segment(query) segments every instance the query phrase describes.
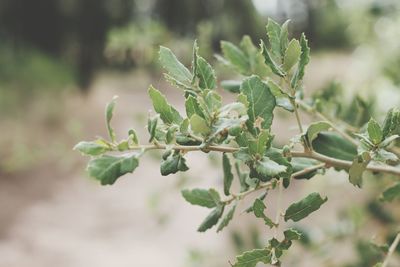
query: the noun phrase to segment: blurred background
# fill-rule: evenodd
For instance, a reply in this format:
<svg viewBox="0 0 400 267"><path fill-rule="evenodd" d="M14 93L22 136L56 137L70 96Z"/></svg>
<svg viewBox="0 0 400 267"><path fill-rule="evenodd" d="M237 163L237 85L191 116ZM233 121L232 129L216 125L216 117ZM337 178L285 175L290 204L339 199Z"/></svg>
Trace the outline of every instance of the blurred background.
<svg viewBox="0 0 400 267"><path fill-rule="evenodd" d="M306 96L319 100L321 111L340 117L355 127L363 125L371 114L381 120L388 108L400 105L400 2L396 0L97 0L0 0L0 267L34 267L55 266L62 267L111 266L166 267L229 266L228 259L246 249L261 246L265 240L266 228L251 216L241 215L221 234L210 231L202 235L195 230L208 211L192 207L183 201L179 192L182 188L221 186L222 174L219 155L210 155L210 160L198 154L188 156L190 171L175 176L160 177L158 155L147 157L133 175L127 175L111 187L102 187L83 172L87 160L71 149L79 140L91 140L97 135L105 136L104 105L115 95L120 95L112 124L122 138L130 127L138 129L142 140L146 140L145 121L151 103L146 95L149 83L162 90L173 104L184 110L181 93L164 81L157 57L159 45L168 46L185 64L190 65L193 40L197 39L203 56L214 64L220 77L232 77L215 59L214 54L220 53L220 39L238 44L243 34L248 34L256 45L260 38L266 38L265 27L268 16L281 23L288 19L292 21L290 31L293 37L305 31L313 50L305 81ZM316 190L330 199L325 207L305 220L301 229L306 237L296 245L293 254L284 258L284 266L370 266L382 256L376 246L392 239L399 210L392 206L375 201L386 182L367 177L366 190L358 190L348 183L346 174L331 171L327 176L314 178L306 184L302 181L295 182L285 197L286 204ZM296 132L288 130L292 122L288 115L278 113L274 128L278 142L284 142ZM273 215L274 194L267 198Z"/></svg>

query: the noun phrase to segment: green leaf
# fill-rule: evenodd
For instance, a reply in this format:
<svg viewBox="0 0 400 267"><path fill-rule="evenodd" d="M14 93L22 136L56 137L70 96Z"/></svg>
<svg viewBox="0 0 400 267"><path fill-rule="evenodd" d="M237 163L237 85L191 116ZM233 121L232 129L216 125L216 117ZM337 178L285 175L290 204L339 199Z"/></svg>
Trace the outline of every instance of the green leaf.
<svg viewBox="0 0 400 267"><path fill-rule="evenodd" d="M153 117L155 118L148 118L148 121L147 128L150 135L149 140L150 144L153 141L156 135L157 126L158 122L158 117Z"/></svg>
<svg viewBox="0 0 400 267"><path fill-rule="evenodd" d="M290 20L286 20L281 27L280 40L281 51L281 55L285 55L285 53L288 47L289 42L288 35L289 35L288 30L288 26L290 22Z"/></svg>
<svg viewBox="0 0 400 267"><path fill-rule="evenodd" d="M243 81L231 80L225 80L221 82L221 87L226 90L232 93L240 93L240 86L242 82Z"/></svg>
<svg viewBox="0 0 400 267"><path fill-rule="evenodd" d="M339 159L344 160L352 161L357 155L357 147L353 144L336 133L332 132L321 132L316 139L312 142L312 146L316 152L320 153L327 156Z"/></svg>
<svg viewBox="0 0 400 267"><path fill-rule="evenodd" d="M274 177L287 171L287 166L283 165L281 165L267 157L263 157L262 160L256 162L255 167L258 173L262 174L264 176L270 177Z"/></svg>
<svg viewBox="0 0 400 267"><path fill-rule="evenodd" d="M299 59L301 52L301 47L299 41L295 39L292 39L289 44L285 52L284 59L283 68L287 73L299 60Z"/></svg>
<svg viewBox="0 0 400 267"><path fill-rule="evenodd" d="M262 52L263 57L264 55L265 64L271 68L272 72L281 77L284 77L286 74L280 67L272 58L268 51L268 49L263 41L261 39L261 43L260 45Z"/></svg>
<svg viewBox="0 0 400 267"><path fill-rule="evenodd" d="M176 173L176 172L180 171L184 172L188 170L189 168L187 167L185 158L178 152L172 154L167 158L161 162L160 170L162 175L165 176Z"/></svg>
<svg viewBox="0 0 400 267"><path fill-rule="evenodd" d="M231 267L254 267L259 263L263 263L267 264L271 262L272 253L271 250L267 249L268 248L264 248L262 249L256 249L249 251L247 251L240 255L236 257L236 263Z"/></svg>
<svg viewBox="0 0 400 267"><path fill-rule="evenodd" d="M204 112L203 111L199 104L198 100L192 96L190 96L186 99L185 103L186 113L188 118L189 118L193 115L196 114L201 117L204 118L205 118Z"/></svg>
<svg viewBox="0 0 400 267"><path fill-rule="evenodd" d="M202 89L215 89L216 85L216 78L215 73L213 69L209 63L203 58L199 56L197 56L197 62L196 75L199 79L199 87Z"/></svg>
<svg viewBox="0 0 400 267"><path fill-rule="evenodd" d="M203 118L196 114L195 114L190 118L190 122L191 128L193 131L193 132L198 133L203 135L207 135L211 133L211 129L207 124L207 123Z"/></svg>
<svg viewBox="0 0 400 267"><path fill-rule="evenodd" d="M220 205L211 211L211 212L205 219L201 224L198 229L198 232L204 232L212 227L217 224L223 213L225 205Z"/></svg>
<svg viewBox="0 0 400 267"><path fill-rule="evenodd" d="M256 76L252 76L243 80L240 91L246 96L249 103L248 112L247 112L249 117L248 121L248 125L251 130L255 133L257 131L253 128L257 128L260 123L260 128L265 129L269 129L271 126L273 118L273 111L276 105L276 101L274 96L271 92L269 88L266 84L262 82L260 78Z"/></svg>
<svg viewBox="0 0 400 267"><path fill-rule="evenodd" d="M233 44L229 42L225 41L221 41L221 49L225 58L234 69L238 72L245 75L251 74L249 73L250 67L250 63L244 52L239 48Z"/></svg>
<svg viewBox="0 0 400 267"><path fill-rule="evenodd" d="M232 167L229 160L228 155L227 157L226 153L223 153L222 163L223 163L224 182L224 193L226 196L230 195L230 188L232 184L233 178L234 178L232 172Z"/></svg>
<svg viewBox="0 0 400 267"><path fill-rule="evenodd" d="M256 198L262 201L264 201L268 193L268 191L266 191L263 193L258 197ZM254 204L245 209L246 214L247 213L254 212L253 208Z"/></svg>
<svg viewBox="0 0 400 267"><path fill-rule="evenodd" d="M210 192L210 190L200 189L194 189L192 190L182 190L181 192L186 201L193 205L196 205L209 208L213 208L217 206L218 203L216 203L213 196Z"/></svg>
<svg viewBox="0 0 400 267"><path fill-rule="evenodd" d="M281 27L278 23L273 20L269 18L268 21L266 28L269 41L271 48L272 53L277 59L281 59L282 56L281 51Z"/></svg>
<svg viewBox="0 0 400 267"><path fill-rule="evenodd" d="M152 86L150 86L148 91L154 107L155 111L159 114L161 119L164 123L169 125L174 123L179 125L182 122L183 118L182 118L177 110L167 102L166 97L159 91Z"/></svg>
<svg viewBox="0 0 400 267"><path fill-rule="evenodd" d="M363 160L365 159L361 156L357 156L353 161L353 162L349 170L349 181L354 185L360 187L362 186L362 176L369 162L369 160ZM367 154L368 154L368 152L364 152Z"/></svg>
<svg viewBox="0 0 400 267"><path fill-rule="evenodd" d="M292 228L285 230L284 233L285 240L291 240L289 241L296 240L300 240L300 239L302 235L301 233L294 229L290 229Z"/></svg>
<svg viewBox="0 0 400 267"><path fill-rule="evenodd" d="M268 85L271 91L271 93L275 96L276 100L276 105L283 108L288 111L293 112L294 110L294 108L290 100L291 96L290 96L282 90L280 86L277 85L274 81L270 80L268 81L267 82L267 86Z"/></svg>
<svg viewBox="0 0 400 267"><path fill-rule="evenodd" d="M300 40L301 52L300 59L296 72L293 76L291 82L291 87L296 89L297 88L299 83L303 78L306 65L308 64L310 59L309 58L310 49L308 46L308 42L304 34L304 32L301 36Z"/></svg>
<svg viewBox="0 0 400 267"><path fill-rule="evenodd" d="M290 162L293 168L293 173L298 172L303 170L314 166L320 164L320 162L316 160L307 158L292 158L291 162ZM310 172L308 173L300 176L296 176L295 179L309 179L316 175L318 172L318 170L314 170L316 171Z"/></svg>
<svg viewBox="0 0 400 267"><path fill-rule="evenodd" d="M232 207L223 218L219 225L217 229L217 232L219 232L223 230L230 222L233 218L236 209L236 205L235 203Z"/></svg>
<svg viewBox="0 0 400 267"><path fill-rule="evenodd" d="M376 145L380 143L383 139L383 133L381 128L379 124L372 118L371 118L368 123L367 126L367 130L369 138L372 142L372 143Z"/></svg>
<svg viewBox="0 0 400 267"><path fill-rule="evenodd" d="M306 134L307 139L310 145L315 140L322 131L326 131L330 129L333 126L329 123L324 121L319 121L321 122L316 122L311 124L308 128Z"/></svg>
<svg viewBox="0 0 400 267"><path fill-rule="evenodd" d="M161 46L160 45L159 55L160 61L162 65L167 71L169 76L175 80L179 83L187 85L190 85L191 82L193 77L189 70L180 62L172 52L171 50L165 47Z"/></svg>
<svg viewBox="0 0 400 267"><path fill-rule="evenodd" d="M265 64L263 56L261 55L249 36L245 35L242 39L240 45L240 46L242 50L245 54L249 62L250 66L250 74L255 74L261 77L265 77L266 76L270 73L270 69Z"/></svg>
<svg viewBox="0 0 400 267"><path fill-rule="evenodd" d="M381 198L379 198L383 201L387 201L390 202L396 199L399 199L400 197L400 182L386 189L382 194Z"/></svg>
<svg viewBox="0 0 400 267"><path fill-rule="evenodd" d="M271 138L271 137L268 131L262 130L255 140L254 139L248 140L248 144L249 152L250 154L256 156L256 155L261 156L263 156L267 148L267 144L268 144Z"/></svg>
<svg viewBox="0 0 400 267"><path fill-rule="evenodd" d="M394 108L389 110L384 121L383 128L382 132L385 139L388 136L393 134L400 124L400 110L396 108Z"/></svg>
<svg viewBox="0 0 400 267"><path fill-rule="evenodd" d="M116 140L116 136L114 131L110 124L113 116L113 113L115 106L116 99L119 97L115 96L114 96L112 100L112 101L107 104L105 113L106 117L106 124L109 136L112 142L115 142Z"/></svg>
<svg viewBox="0 0 400 267"><path fill-rule="evenodd" d="M80 142L72 149L77 150L86 155L95 156L102 154L109 150L109 147L105 143L100 140L95 140L97 141L89 141L91 142L85 141Z"/></svg>
<svg viewBox="0 0 400 267"><path fill-rule="evenodd" d="M321 205L327 201L327 197L323 198L317 193L311 193L305 198L289 206L289 207L286 211L284 217L285 221L292 220L296 222L306 217L311 213L319 209Z"/></svg>
<svg viewBox="0 0 400 267"><path fill-rule="evenodd" d="M104 155L100 157L90 160L88 164L87 168L89 175L95 178L100 181L102 185L110 185L114 184L117 179L123 175L127 173L131 173L135 170L139 163L138 156L139 158L139 154L126 154L128 155L116 156Z"/></svg>
<svg viewBox="0 0 400 267"><path fill-rule="evenodd" d="M277 225L271 220L271 219L266 216L264 212L266 208L265 204L264 203L261 199L257 198L254 202L252 208L253 211L256 217L264 220L265 224L271 228L275 226Z"/></svg>

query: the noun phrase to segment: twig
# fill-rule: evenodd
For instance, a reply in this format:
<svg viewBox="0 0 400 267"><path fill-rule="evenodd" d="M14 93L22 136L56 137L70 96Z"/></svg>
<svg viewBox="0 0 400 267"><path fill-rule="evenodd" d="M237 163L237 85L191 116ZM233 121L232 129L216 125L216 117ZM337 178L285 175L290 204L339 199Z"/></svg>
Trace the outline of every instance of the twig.
<svg viewBox="0 0 400 267"><path fill-rule="evenodd" d="M393 253L396 249L400 241L400 231L396 236L389 249L384 261L382 265L382 267L384 267L388 266L388 264Z"/></svg>

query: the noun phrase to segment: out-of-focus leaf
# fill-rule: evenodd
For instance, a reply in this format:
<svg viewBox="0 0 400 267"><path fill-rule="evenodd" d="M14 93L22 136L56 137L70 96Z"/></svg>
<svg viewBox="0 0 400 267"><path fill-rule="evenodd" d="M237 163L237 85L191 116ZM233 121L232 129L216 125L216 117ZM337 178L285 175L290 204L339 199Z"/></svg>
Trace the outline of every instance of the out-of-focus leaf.
<svg viewBox="0 0 400 267"><path fill-rule="evenodd" d="M78 144L72 149L77 150L86 155L94 156L102 154L110 149L109 148L104 142L102 142L97 140L95 141L83 141L78 143Z"/></svg>
<svg viewBox="0 0 400 267"><path fill-rule="evenodd" d="M320 153L327 156L339 159L351 161L357 156L357 147L353 144L336 133L332 132L321 132L316 139L312 142L312 146L316 152Z"/></svg>
<svg viewBox="0 0 400 267"><path fill-rule="evenodd" d="M267 264L271 262L272 253L271 250L267 249L268 248L264 248L262 249L256 249L249 251L247 251L240 255L236 257L236 263L231 267L254 267L259 263L263 263Z"/></svg>
<svg viewBox="0 0 400 267"><path fill-rule="evenodd" d="M226 196L230 195L230 188L232 184L233 178L234 178L232 172L232 167L229 160L228 156L224 153L223 152L223 157L222 161L223 165L224 181L224 192Z"/></svg>
<svg viewBox="0 0 400 267"><path fill-rule="evenodd" d="M198 229L199 232L204 232L211 228L215 225L217 224L223 213L225 205L219 205L211 211L211 212L205 219L201 224Z"/></svg>
<svg viewBox="0 0 400 267"><path fill-rule="evenodd" d="M115 142L116 140L116 136L114 131L112 127L111 126L111 120L113 116L113 112L114 110L117 97L118 96L114 96L112 100L112 101L107 104L105 113L106 117L106 124L109 136L112 142Z"/></svg>
<svg viewBox="0 0 400 267"><path fill-rule="evenodd" d="M382 193L381 200L390 202L396 199L399 199L400 197L400 182L388 188Z"/></svg>
<svg viewBox="0 0 400 267"><path fill-rule="evenodd" d="M219 232L223 230L230 222L233 218L236 208L236 204L234 204L231 208L226 214L223 218L218 227L217 232Z"/></svg>

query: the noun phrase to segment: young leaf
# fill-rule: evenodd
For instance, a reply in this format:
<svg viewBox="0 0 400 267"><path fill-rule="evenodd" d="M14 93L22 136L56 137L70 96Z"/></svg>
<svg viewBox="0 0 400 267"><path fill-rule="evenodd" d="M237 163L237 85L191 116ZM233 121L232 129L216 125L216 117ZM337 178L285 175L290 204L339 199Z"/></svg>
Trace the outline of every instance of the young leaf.
<svg viewBox="0 0 400 267"><path fill-rule="evenodd" d="M199 104L198 100L192 96L190 96L186 99L185 103L186 113L188 118L189 118L193 115L196 114L202 118L205 118L205 116L202 109Z"/></svg>
<svg viewBox="0 0 400 267"><path fill-rule="evenodd" d="M377 145L378 144L383 140L383 133L381 128L379 124L372 118L371 118L368 123L367 128L368 135L373 144Z"/></svg>
<svg viewBox="0 0 400 267"><path fill-rule="evenodd" d="M399 199L400 197L400 182L386 189L382 194L381 198L379 198L383 201L387 201L390 202L394 200L395 199Z"/></svg>
<svg viewBox="0 0 400 267"><path fill-rule="evenodd" d="M351 161L357 156L357 147L353 144L336 133L332 132L321 132L316 139L312 142L312 146L316 152L320 153L327 156L339 159Z"/></svg>
<svg viewBox="0 0 400 267"><path fill-rule="evenodd" d="M271 92L269 88L266 84L262 82L260 78L256 76L252 76L243 80L240 91L246 96L249 103L248 112L247 112L249 117L248 121L249 127L254 133L256 132L255 127L257 126L256 123L260 121L260 125L262 129L269 129L271 126L273 118L273 111L276 105L276 101L274 96Z"/></svg>
<svg viewBox="0 0 400 267"><path fill-rule="evenodd" d="M232 184L233 178L234 178L232 172L232 167L229 160L228 156L224 153L223 152L223 157L222 161L223 165L224 181L224 193L226 196L230 195L230 188Z"/></svg>
<svg viewBox="0 0 400 267"><path fill-rule="evenodd" d="M265 65L263 56L261 55L249 36L245 35L242 39L240 45L240 47L245 54L248 59L250 66L250 73L253 74L263 77L267 76L270 72L270 69Z"/></svg>
<svg viewBox="0 0 400 267"><path fill-rule="evenodd" d="M97 140L98 141L93 141L89 142L85 141L80 142L72 149L77 150L86 155L95 156L102 154L109 150L109 147L103 142L101 142Z"/></svg>
<svg viewBox="0 0 400 267"><path fill-rule="evenodd" d="M292 78L291 83L292 88L297 88L300 81L303 79L304 75L304 71L306 66L309 62L309 57L310 49L308 46L308 42L304 34L304 32L301 36L300 41L301 51L300 60L297 69L296 73L294 74Z"/></svg>
<svg viewBox="0 0 400 267"><path fill-rule="evenodd" d="M161 162L160 170L162 175L166 176L170 174L174 174L179 171L185 172L189 169L186 164L186 161L180 153L173 153L167 158Z"/></svg>
<svg viewBox="0 0 400 267"><path fill-rule="evenodd" d="M262 39L260 45L262 52L263 57L264 55L265 64L271 68L272 72L281 77L284 77L286 74L280 67L272 58L268 51L268 49Z"/></svg>
<svg viewBox="0 0 400 267"><path fill-rule="evenodd" d="M210 192L210 190L200 189L194 189L192 190L182 190L181 192L186 201L193 205L196 205L209 208L213 208L217 206L218 203L215 202L214 198Z"/></svg>
<svg viewBox="0 0 400 267"><path fill-rule="evenodd" d="M88 164L87 168L89 175L95 178L100 181L102 185L110 185L114 184L117 179L124 174L133 172L139 164L139 154L127 154L129 155L116 156L104 155L100 157L90 160Z"/></svg>
<svg viewBox="0 0 400 267"><path fill-rule="evenodd" d="M292 220L296 222L306 217L311 213L319 209L321 205L327 201L327 197L323 198L317 193L311 193L305 198L289 206L285 213L284 219L285 221Z"/></svg>
<svg viewBox="0 0 400 267"><path fill-rule="evenodd" d="M229 42L225 41L221 41L221 49L225 58L234 69L240 73L246 75L251 74L249 73L250 67L250 63L242 50L233 44Z"/></svg>
<svg viewBox="0 0 400 267"><path fill-rule="evenodd" d="M268 144L271 138L271 137L268 131L262 130L255 140L254 139L248 140L248 146L250 154L254 155L263 156L267 148L267 144Z"/></svg>
<svg viewBox="0 0 400 267"><path fill-rule="evenodd" d="M281 51L281 27L278 23L273 20L269 18L268 21L266 28L267 29L267 33L270 45L271 45L271 52L276 57L274 58L281 59L282 56Z"/></svg>
<svg viewBox="0 0 400 267"><path fill-rule="evenodd" d="M236 209L236 205L235 203L232 207L223 218L219 225L217 229L217 232L219 232L223 230L230 222L233 218Z"/></svg>
<svg viewBox="0 0 400 267"><path fill-rule="evenodd" d="M203 58L199 56L197 56L197 62L196 75L199 79L199 87L202 89L215 89L216 85L216 78L215 73L213 69L209 63Z"/></svg>
<svg viewBox="0 0 400 267"><path fill-rule="evenodd" d="M270 89L272 94L275 96L276 100L276 105L283 108L288 111L293 112L294 110L294 108L290 100L291 96L290 96L282 90L280 86L277 85L274 81L270 80L266 82L268 83L267 84Z"/></svg>
<svg viewBox="0 0 400 267"><path fill-rule="evenodd" d="M290 71L290 70L298 61L301 53L301 49L299 41L295 39L292 39L289 44L285 52L284 57L283 68L286 72Z"/></svg>
<svg viewBox="0 0 400 267"><path fill-rule="evenodd" d="M182 121L183 119L175 108L168 103L164 95L159 91L152 86L150 86L148 91L151 99L153 103L153 106L155 110L160 116L161 120L166 124L170 125L171 124L177 124L179 125Z"/></svg>
<svg viewBox="0 0 400 267"><path fill-rule="evenodd" d="M353 162L349 170L349 181L354 185L360 188L361 188L362 184L362 176L369 162L369 160L365 160L362 156L357 156L353 161ZM364 152L367 154L368 154L368 152Z"/></svg>
<svg viewBox="0 0 400 267"><path fill-rule="evenodd" d="M285 53L288 47L289 41L288 37L289 33L288 32L288 28L290 21L291 20L288 20L284 22L281 27L280 40L281 51L281 55L285 55Z"/></svg>
<svg viewBox="0 0 400 267"><path fill-rule="evenodd" d="M240 255L236 257L236 263L231 267L254 267L259 263L263 263L267 264L272 262L271 261L272 253L270 249L265 248L261 249L256 249L249 251L247 251Z"/></svg>
<svg viewBox="0 0 400 267"><path fill-rule="evenodd" d="M211 129L207 124L207 123L203 118L196 114L195 114L190 118L190 122L191 128L193 131L193 132L198 133L203 135L207 135L211 133Z"/></svg>
<svg viewBox="0 0 400 267"><path fill-rule="evenodd" d="M329 130L332 126L330 123L323 121L319 122L313 123L308 127L306 134L307 139L310 145L318 136L318 135L320 132Z"/></svg>
<svg viewBox="0 0 400 267"><path fill-rule="evenodd" d="M110 138L112 142L115 142L116 140L116 136L114 131L110 124L113 116L113 113L117 96L114 96L112 100L112 101L107 104L105 113L106 117L106 124L109 135Z"/></svg>
<svg viewBox="0 0 400 267"><path fill-rule="evenodd" d="M204 232L212 227L217 224L223 213L225 205L218 205L216 208L211 211L211 212L205 219L201 224L198 229L198 232Z"/></svg>
<svg viewBox="0 0 400 267"><path fill-rule="evenodd" d="M389 110L384 121L383 127L382 131L384 138L388 137L388 136L393 134L397 127L399 126L400 122L400 110L396 108L394 108Z"/></svg>
<svg viewBox="0 0 400 267"><path fill-rule="evenodd" d="M152 142L154 139L156 135L157 126L158 122L158 117L153 117L155 118L148 118L147 129L150 135L149 140L149 142Z"/></svg>
<svg viewBox="0 0 400 267"><path fill-rule="evenodd" d="M190 85L191 82L193 77L189 70L180 62L172 52L171 50L165 47L161 46L160 45L159 55L160 61L162 65L167 71L169 76L175 80L179 83L187 85Z"/></svg>

